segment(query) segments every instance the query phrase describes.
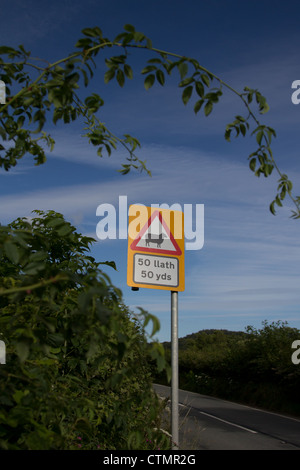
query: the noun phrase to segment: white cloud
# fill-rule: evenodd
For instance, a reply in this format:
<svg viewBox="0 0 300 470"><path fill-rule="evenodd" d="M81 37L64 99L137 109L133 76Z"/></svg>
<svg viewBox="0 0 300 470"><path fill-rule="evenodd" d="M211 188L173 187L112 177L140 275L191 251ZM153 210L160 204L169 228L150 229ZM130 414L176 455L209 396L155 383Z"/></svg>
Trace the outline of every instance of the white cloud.
<svg viewBox="0 0 300 470"><path fill-rule="evenodd" d="M42 190L16 192L14 195L0 197L2 218L11 218L22 215L28 215L34 209L51 209L68 214L95 213L97 206L102 203L118 204L118 195L127 195L129 203L161 204L165 202L171 204L176 202L180 204L196 203L209 205L211 221L221 224L224 233L234 225L236 230L245 233L243 225L246 221L254 227L257 223L254 213L257 213L260 221L263 213L269 219L268 205L274 196L277 183L274 177L259 179L253 176L246 163L238 163L217 155L182 147L158 146L151 145L142 149L141 158L147 160L153 174L152 179L145 174L136 174L114 177L110 180L96 177L95 182L61 187L51 185ZM98 162L97 156L84 154L82 149L75 139L67 138L62 141L61 158L76 162L83 161L84 165L100 165L106 162L105 160ZM287 217L286 209L280 209L278 213ZM237 223L237 217L242 217L241 225ZM36 169L32 168L32 178ZM262 230L267 230L267 223ZM269 235L274 238L275 233ZM287 224L292 225L288 219Z"/></svg>

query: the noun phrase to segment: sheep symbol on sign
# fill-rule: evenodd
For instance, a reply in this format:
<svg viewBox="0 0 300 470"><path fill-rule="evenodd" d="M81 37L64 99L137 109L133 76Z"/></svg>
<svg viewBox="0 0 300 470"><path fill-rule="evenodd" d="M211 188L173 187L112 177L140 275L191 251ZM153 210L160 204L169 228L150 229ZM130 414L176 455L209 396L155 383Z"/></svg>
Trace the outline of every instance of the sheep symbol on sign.
<svg viewBox="0 0 300 470"><path fill-rule="evenodd" d="M157 248L160 248L160 245L163 243L165 236L164 234L160 233L158 237L155 235L156 238L152 238L152 234L150 233L148 233L146 239L146 246L149 247L150 245L150 243L157 244Z"/></svg>

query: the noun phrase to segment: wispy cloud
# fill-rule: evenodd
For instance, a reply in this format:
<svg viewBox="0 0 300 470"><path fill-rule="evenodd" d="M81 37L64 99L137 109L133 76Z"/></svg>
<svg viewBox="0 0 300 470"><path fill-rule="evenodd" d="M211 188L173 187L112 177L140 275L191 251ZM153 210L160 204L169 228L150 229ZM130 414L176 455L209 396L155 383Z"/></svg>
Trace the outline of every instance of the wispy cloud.
<svg viewBox="0 0 300 470"><path fill-rule="evenodd" d="M268 193L272 183L267 181L262 185L249 174L249 170L242 165L222 159L216 155L212 156L186 148L179 149L165 146L158 147L152 146L143 149L141 157L148 157L149 165L152 169L153 178L144 175L121 176L99 181L66 186L47 187L43 190L27 191L21 191L9 196L1 195L1 211L3 216L26 213L38 206L43 209L48 208L59 209L67 214L75 210L82 211L89 210L102 203L118 203L118 195L127 195L130 202L156 203L171 202L187 203L192 202L204 203L210 201L217 203L228 204L233 201L252 205L261 203ZM63 154L63 159L79 161L82 156L81 150L74 143L74 150ZM83 160L85 164L98 165L97 157L93 155ZM46 163L44 171L47 172Z"/></svg>

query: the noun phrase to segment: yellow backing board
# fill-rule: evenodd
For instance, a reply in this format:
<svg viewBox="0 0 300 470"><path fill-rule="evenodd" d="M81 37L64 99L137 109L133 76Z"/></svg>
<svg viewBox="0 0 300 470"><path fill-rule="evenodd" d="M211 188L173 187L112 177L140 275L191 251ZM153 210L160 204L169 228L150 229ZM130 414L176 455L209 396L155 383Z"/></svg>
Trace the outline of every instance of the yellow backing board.
<svg viewBox="0 0 300 470"><path fill-rule="evenodd" d="M132 287L136 287L169 290L174 291L184 291L185 287L184 256L184 214L180 211L148 207L141 205L134 204L129 207L128 244L127 284Z"/></svg>

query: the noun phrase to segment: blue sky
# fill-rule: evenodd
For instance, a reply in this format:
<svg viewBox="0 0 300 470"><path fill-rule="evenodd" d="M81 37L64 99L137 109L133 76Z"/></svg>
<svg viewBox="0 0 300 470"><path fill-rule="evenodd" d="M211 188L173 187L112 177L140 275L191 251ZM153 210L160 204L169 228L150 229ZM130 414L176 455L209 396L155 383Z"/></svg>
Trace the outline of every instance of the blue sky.
<svg viewBox="0 0 300 470"><path fill-rule="evenodd" d="M274 174L268 179L255 177L248 167L247 156L256 149L255 139L248 137L226 142L224 138L225 125L244 110L237 98L227 92L208 118L194 114L191 103L184 107L181 101L181 91L174 80L167 81L165 87L155 86L146 93L138 73L150 55L131 53L136 78L122 89L114 83L105 85L103 79L105 68L100 56L97 60L97 72L88 90L98 92L106 102L99 116L111 130L118 134L128 133L140 139L142 147L138 154L152 172L152 179L145 174L121 175L117 172L126 156L121 148L110 157L100 158L82 137L83 131L79 124L53 126L50 122L46 129L57 142L45 165L34 167L31 157L26 157L9 173L0 170L0 218L2 224L29 214L35 209L59 211L82 232L96 238L97 206L106 203L113 204L118 209L119 196L126 196L129 204L193 204L204 204L204 245L202 249L186 251L186 290L179 294L179 337L208 328L243 330L248 324L260 328L263 321L287 321L290 326L300 328L299 249L299 221L290 218L290 202L274 216L267 209L275 194L278 176ZM42 57L52 62L63 57L73 50L83 28L99 26L107 37L114 38L128 22L151 38L154 47L192 57L240 91L246 86L258 88L266 97L271 109L261 121L275 128L277 135L273 145L274 156L282 171L292 178L296 195L300 193L299 173L300 107L291 103L292 82L300 78L299 52L300 31L298 24L300 6L297 1L190 1L164 0L148 2L134 0L38 1L2 0L0 37L2 44L15 46L22 44L36 57ZM127 256L127 239L98 241L91 250L97 261L116 260L118 271L107 269L113 283L122 289L125 303L135 310L138 305L159 317L161 329L157 336L161 341L170 340L170 292L142 288L134 293L126 284Z"/></svg>

